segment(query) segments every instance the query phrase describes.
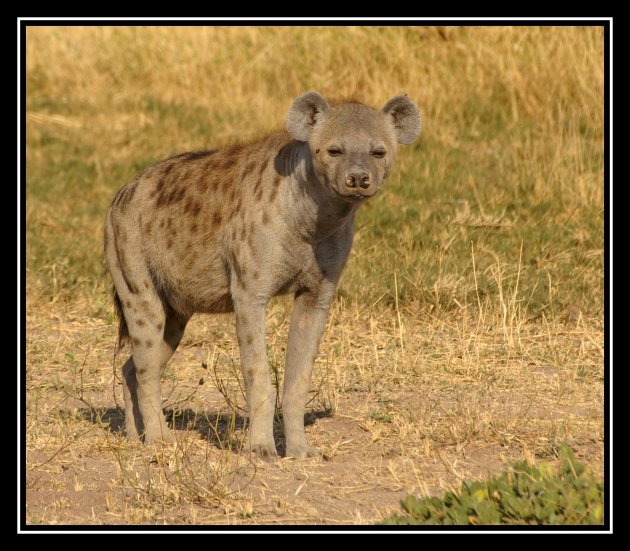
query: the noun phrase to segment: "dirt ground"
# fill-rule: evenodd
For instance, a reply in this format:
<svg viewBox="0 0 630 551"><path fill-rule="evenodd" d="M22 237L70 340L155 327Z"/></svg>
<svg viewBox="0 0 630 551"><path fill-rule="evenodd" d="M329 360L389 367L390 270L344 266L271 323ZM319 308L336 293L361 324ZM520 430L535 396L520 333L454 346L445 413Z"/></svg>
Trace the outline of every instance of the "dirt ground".
<svg viewBox="0 0 630 551"><path fill-rule="evenodd" d="M409 494L440 495L467 478L482 478L506 469L506 462L519 459L554 461L561 442L566 442L597 476L603 476L603 330L595 323L580 319L552 325L539 321L507 328L469 317L465 309L451 320L432 319L430 312L386 312L371 316L338 303L333 311L314 373L306 430L311 443L325 453L325 460L282 458L269 464L239 451L244 437L243 401L233 320L230 316L195 316L179 349L162 375L166 412L176 428L176 442L165 447L147 447L124 438L121 383L112 368L116 327L100 318L86 319L79 308L29 308L27 323L26 390L26 524L56 524L355 525L376 523L400 510L400 500ZM280 378L290 302L280 300L269 311L269 352L274 373ZM278 422L277 442L282 455L282 436ZM126 351L115 360L119 368Z"/></svg>

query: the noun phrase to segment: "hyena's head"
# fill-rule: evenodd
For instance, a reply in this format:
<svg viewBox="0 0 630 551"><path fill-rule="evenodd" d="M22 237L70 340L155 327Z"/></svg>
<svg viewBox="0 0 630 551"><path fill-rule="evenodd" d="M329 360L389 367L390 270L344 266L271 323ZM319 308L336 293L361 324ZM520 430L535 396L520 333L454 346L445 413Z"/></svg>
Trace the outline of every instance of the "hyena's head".
<svg viewBox="0 0 630 551"><path fill-rule="evenodd" d="M359 202L376 194L393 168L398 144L410 144L419 136L421 129L419 110L415 103L405 95L395 96L379 111L358 103L346 103L330 107L322 96L315 92L309 92L297 98L288 112L286 126L291 136L296 140L308 142L312 154L314 170L320 181L330 193L348 202Z"/></svg>

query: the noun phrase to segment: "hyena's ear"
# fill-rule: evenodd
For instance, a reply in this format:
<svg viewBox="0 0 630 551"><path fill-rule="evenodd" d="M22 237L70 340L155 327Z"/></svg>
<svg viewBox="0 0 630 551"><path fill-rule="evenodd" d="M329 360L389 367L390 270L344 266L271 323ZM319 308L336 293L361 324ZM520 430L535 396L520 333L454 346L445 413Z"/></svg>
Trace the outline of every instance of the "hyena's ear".
<svg viewBox="0 0 630 551"><path fill-rule="evenodd" d="M409 144L414 142L420 134L421 128L420 114L417 105L406 95L398 95L389 100L382 109L381 111L385 117L393 126L398 142L402 144Z"/></svg>
<svg viewBox="0 0 630 551"><path fill-rule="evenodd" d="M309 92L295 99L287 115L286 122L286 127L290 135L297 140L307 142L315 125L322 119L329 107L325 99L318 92Z"/></svg>

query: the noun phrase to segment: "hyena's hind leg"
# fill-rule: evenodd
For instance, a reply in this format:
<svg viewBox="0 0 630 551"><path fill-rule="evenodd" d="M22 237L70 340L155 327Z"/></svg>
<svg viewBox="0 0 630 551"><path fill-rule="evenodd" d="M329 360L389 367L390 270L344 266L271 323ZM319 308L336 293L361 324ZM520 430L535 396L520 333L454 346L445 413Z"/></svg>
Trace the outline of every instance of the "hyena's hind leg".
<svg viewBox="0 0 630 551"><path fill-rule="evenodd" d="M130 331L130 337L133 353L122 367L126 433L129 438L137 438L143 434L146 443L158 440L171 440L171 434L165 422L161 406L160 377L161 370L168 361L179 344L188 320L187 317L171 314L166 317L161 335L142 330L142 336L136 331ZM154 341L160 345L147 347L147 343Z"/></svg>
<svg viewBox="0 0 630 551"><path fill-rule="evenodd" d="M171 436L163 414L160 387L160 376L162 368L171 357L180 340L189 318L173 313L163 302L156 288L143 256L139 240L126 235L124 227L115 232L110 210L106 225L105 252L117 296L117 304L122 308L121 327L121 336L128 335L132 348L132 354L123 367L123 386L127 434L132 437L143 435L146 443L158 440L170 440Z"/></svg>

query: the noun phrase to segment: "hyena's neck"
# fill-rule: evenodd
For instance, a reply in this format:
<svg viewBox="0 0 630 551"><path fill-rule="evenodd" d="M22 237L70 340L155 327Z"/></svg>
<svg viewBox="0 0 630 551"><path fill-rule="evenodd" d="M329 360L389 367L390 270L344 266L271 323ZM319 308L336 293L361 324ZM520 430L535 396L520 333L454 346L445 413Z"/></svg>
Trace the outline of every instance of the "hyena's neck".
<svg viewBox="0 0 630 551"><path fill-rule="evenodd" d="M285 160L286 174L289 191L284 199L286 206L287 222L295 232L308 241L317 242L330 236L347 223L351 223L358 207L333 196L319 179L314 170L309 146L307 142L292 141L283 148L282 156Z"/></svg>

